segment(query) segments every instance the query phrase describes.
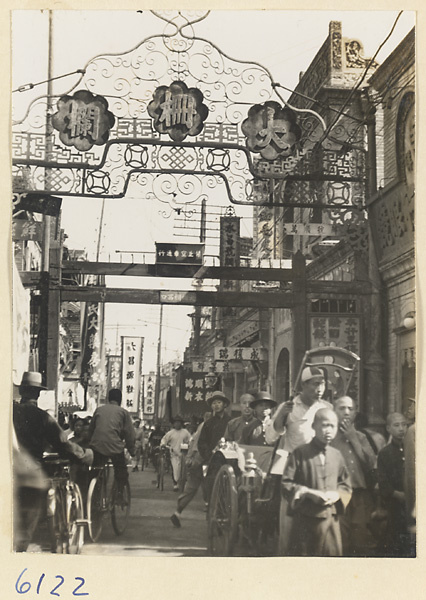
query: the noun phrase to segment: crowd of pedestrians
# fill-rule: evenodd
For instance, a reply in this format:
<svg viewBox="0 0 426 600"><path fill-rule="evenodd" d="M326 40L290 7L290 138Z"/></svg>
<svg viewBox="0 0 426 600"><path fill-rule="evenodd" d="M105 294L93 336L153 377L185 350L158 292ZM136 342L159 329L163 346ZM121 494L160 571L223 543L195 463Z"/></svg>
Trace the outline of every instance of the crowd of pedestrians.
<svg viewBox="0 0 426 600"><path fill-rule="evenodd" d="M170 518L174 527L182 527L182 513L201 488L206 511L217 470L213 457L215 448L222 439L246 447L272 447L274 458L268 471L278 499L276 528L278 532L277 554L283 556L372 556L409 557L415 555L415 448L414 410L408 417L396 412L387 415L385 436L368 427L366 416L359 413L353 397L341 395L331 403L324 400L325 382L323 371L313 366L303 368L301 375L301 391L295 398L280 404L266 391L242 395L240 399L240 416L230 419L227 410L231 402L222 391L215 391L208 400L209 408L200 423L189 422L179 415L172 417L172 427L167 430L158 424L153 428L142 427L139 417L133 421L128 411L121 407L121 390L110 390L106 403L97 408L92 417L76 416L68 430L36 404L43 386L40 373L24 372L19 390L21 398L13 407L14 490L17 504L14 543L16 551L31 550L36 529L43 511L47 477L43 470L43 451L50 450L71 461L71 476L79 484L84 498L90 481L89 466L102 467L110 458L120 492L128 480L128 462L136 472L143 457L150 457L154 466L161 447L169 447L174 491L181 482L183 460L186 464L186 483L180 487L176 508Z"/></svg>

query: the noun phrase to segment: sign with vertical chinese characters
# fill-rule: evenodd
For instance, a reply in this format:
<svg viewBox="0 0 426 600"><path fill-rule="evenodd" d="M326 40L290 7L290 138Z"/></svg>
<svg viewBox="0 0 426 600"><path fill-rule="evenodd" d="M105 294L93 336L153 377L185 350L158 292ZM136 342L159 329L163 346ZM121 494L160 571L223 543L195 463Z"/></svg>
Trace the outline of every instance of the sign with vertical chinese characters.
<svg viewBox="0 0 426 600"><path fill-rule="evenodd" d="M240 265L240 218L236 216L228 215L220 217L220 266L233 267ZM239 291L239 281L229 279L221 281L220 288L221 291L235 292ZM221 313L223 317L233 317L236 313L236 309L232 306L221 308Z"/></svg>
<svg viewBox="0 0 426 600"><path fill-rule="evenodd" d="M188 136L196 136L201 132L208 114L208 108L203 102L204 97L201 91L195 88L188 88L184 82L180 81L175 81L169 86L161 86L156 89L153 95L153 99L148 105L147 109L149 114L154 120L154 128L161 134L168 134L172 140L179 142L184 140Z"/></svg>
<svg viewBox="0 0 426 600"><path fill-rule="evenodd" d="M196 414L201 416L207 409L206 401L212 393L207 390L204 377L206 373L194 372L192 369L186 368L180 371L180 411L183 415L188 416Z"/></svg>
<svg viewBox="0 0 426 600"><path fill-rule="evenodd" d="M86 304L83 328L82 347L81 380L82 386L86 389L90 386L98 387L105 385L105 366L102 358L103 354L103 330L102 326L103 322L103 309L102 305L96 302L89 302Z"/></svg>
<svg viewBox="0 0 426 600"><path fill-rule="evenodd" d="M114 356L110 355L108 358L107 369L107 394L110 389L118 388L121 389L121 356Z"/></svg>
<svg viewBox="0 0 426 600"><path fill-rule="evenodd" d="M43 222L21 220L14 220L12 223L12 240L19 240L34 241L41 242L43 238Z"/></svg>
<svg viewBox="0 0 426 600"><path fill-rule="evenodd" d="M154 415L155 409L155 395L156 377L155 373L151 373L143 376L144 378L144 387L143 385L144 393L143 412L144 416L147 415Z"/></svg>
<svg viewBox="0 0 426 600"><path fill-rule="evenodd" d="M86 151L91 149L93 145L103 145L108 141L110 129L114 126L115 117L108 109L108 102L103 96L95 95L86 90L80 90L72 96L67 95L60 98L57 104L58 111L52 117L52 126L61 133L59 135L61 141L67 146L73 146L80 151Z"/></svg>
<svg viewBox="0 0 426 600"><path fill-rule="evenodd" d="M165 243L156 243L156 264L177 264L202 265L203 261L204 244L187 244Z"/></svg>
<svg viewBox="0 0 426 600"><path fill-rule="evenodd" d="M122 406L127 409L131 414L139 414L139 403L141 380L141 368L143 352L143 346L144 338L129 336L122 336L122 385L123 401Z"/></svg>

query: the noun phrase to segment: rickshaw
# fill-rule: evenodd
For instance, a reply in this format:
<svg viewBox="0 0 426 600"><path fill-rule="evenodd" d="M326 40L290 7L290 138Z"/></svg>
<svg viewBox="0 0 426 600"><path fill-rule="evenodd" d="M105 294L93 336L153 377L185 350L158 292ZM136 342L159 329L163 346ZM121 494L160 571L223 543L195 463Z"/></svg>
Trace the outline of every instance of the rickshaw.
<svg viewBox="0 0 426 600"><path fill-rule="evenodd" d="M277 554L279 531L279 517L281 497L281 475L284 466L278 439L275 446L248 446L226 441L222 438L215 450L210 462L207 475L214 481L210 498L208 516L208 544L209 554L213 556L230 556L234 555L265 556ZM299 392L299 384L302 372L305 367L314 366L322 370L324 374L326 388L323 398L331 402L351 390L350 386L355 372L360 359L357 355L350 351L336 346L325 346L306 351L299 369L293 389L293 397Z"/></svg>

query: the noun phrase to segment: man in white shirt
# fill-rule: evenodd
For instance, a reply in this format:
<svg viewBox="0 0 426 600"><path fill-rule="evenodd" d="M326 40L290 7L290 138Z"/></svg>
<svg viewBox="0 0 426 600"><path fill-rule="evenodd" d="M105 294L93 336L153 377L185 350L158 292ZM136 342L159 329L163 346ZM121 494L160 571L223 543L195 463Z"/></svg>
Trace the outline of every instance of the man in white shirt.
<svg viewBox="0 0 426 600"><path fill-rule="evenodd" d="M285 402L280 405L265 429L265 436L267 443L272 444L280 437L279 448L284 450L287 454L293 451L296 447L310 442L314 433L312 426L315 414L320 408L333 408L330 403L321 399L325 389L325 380L322 371L316 367L306 367L303 371L301 377L301 392L291 401Z"/></svg>
<svg viewBox="0 0 426 600"><path fill-rule="evenodd" d="M176 416L173 420L173 429L165 434L161 441L161 446L168 446L170 449L170 453L172 468L172 472L174 487L174 491L178 491L178 482L180 478L181 468L182 444L189 444L191 436L187 429L183 428L184 422L181 416Z"/></svg>

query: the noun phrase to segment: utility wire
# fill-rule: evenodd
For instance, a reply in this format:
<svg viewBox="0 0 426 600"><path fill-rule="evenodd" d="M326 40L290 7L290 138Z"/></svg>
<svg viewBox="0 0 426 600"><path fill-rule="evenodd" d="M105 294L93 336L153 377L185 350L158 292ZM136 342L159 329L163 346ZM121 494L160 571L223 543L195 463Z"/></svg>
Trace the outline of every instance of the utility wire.
<svg viewBox="0 0 426 600"><path fill-rule="evenodd" d="M24 92L32 89L38 86L63 78L76 74L80 74L84 75L86 73L85 69L77 69L75 71L54 77L45 80L40 82L34 83L28 83L20 86L14 90L12 90L12 93L19 92Z"/></svg>

